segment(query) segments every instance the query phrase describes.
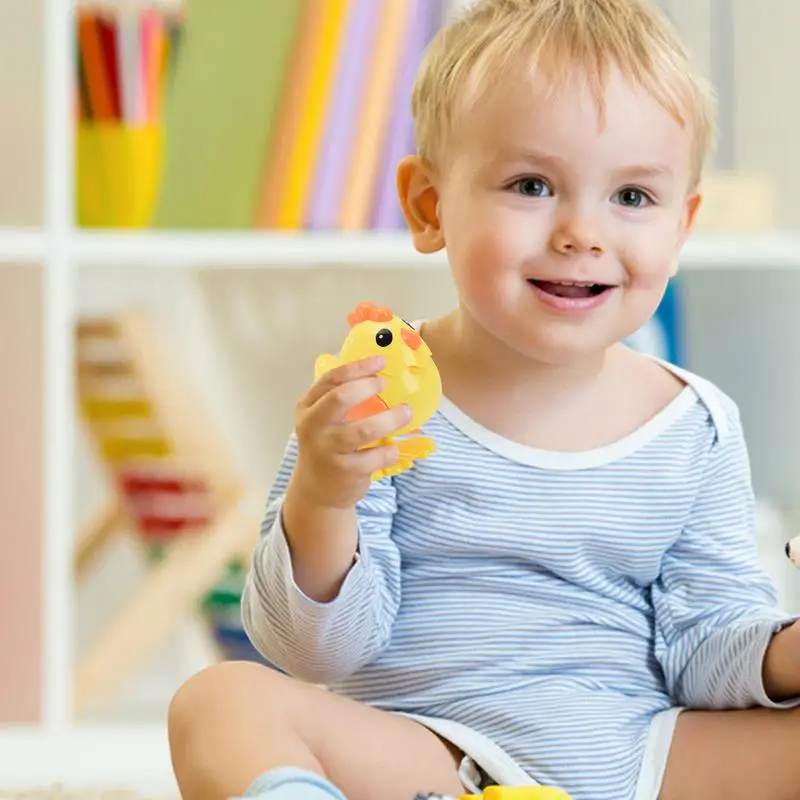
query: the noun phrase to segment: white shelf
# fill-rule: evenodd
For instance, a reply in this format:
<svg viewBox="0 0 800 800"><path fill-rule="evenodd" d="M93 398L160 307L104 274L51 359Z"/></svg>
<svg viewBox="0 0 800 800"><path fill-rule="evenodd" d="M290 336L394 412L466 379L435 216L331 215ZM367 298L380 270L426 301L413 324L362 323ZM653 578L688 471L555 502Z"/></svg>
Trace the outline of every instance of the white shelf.
<svg viewBox="0 0 800 800"><path fill-rule="evenodd" d="M741 269L757 269L800 270L800 234L785 232L745 235L721 234L716 235L698 234L688 240L681 257L681 263L684 268L736 270Z"/></svg>
<svg viewBox="0 0 800 800"><path fill-rule="evenodd" d="M60 254L79 267L184 269L189 268L310 268L316 267L351 268L398 268L419 269L447 265L444 253L421 255L414 248L405 232L312 232L282 233L251 231L236 232L220 231L187 232L149 231L133 232L109 230L100 232L71 231L64 236ZM800 270L800 234L773 233L756 235L696 235L686 244L681 260L683 269L724 270L759 269ZM0 228L0 263L42 263L48 256L48 237L42 230Z"/></svg>
<svg viewBox="0 0 800 800"><path fill-rule="evenodd" d="M46 256L46 236L42 230L34 228L5 228L0 230L0 265L5 264L41 264Z"/></svg>
<svg viewBox="0 0 800 800"><path fill-rule="evenodd" d="M73 189L74 132L71 119L74 112L72 83L75 74L73 0L44 0L44 145L43 149L45 246L44 297L44 371L43 460L44 464L42 558L43 615L42 692L42 725L49 734L57 735L68 728L72 715L73 684L72 675L74 590L72 568L74 537L70 522L73 518L73 488L72 481L74 445L74 363L75 271L70 252L71 221L74 217Z"/></svg>
<svg viewBox="0 0 800 800"><path fill-rule="evenodd" d="M139 232L110 231L92 232L73 233L71 245L76 263L81 266L186 268L191 267L311 267L315 266L350 267L430 267L437 259L443 266L444 256L422 256L414 250L408 235L402 232L369 232L339 233L292 232L282 233L252 231L174 232L147 231Z"/></svg>
<svg viewBox="0 0 800 800"><path fill-rule="evenodd" d="M283 233L263 232L144 232L81 232L74 235L74 257L79 266L193 268L297 268L320 267L353 268L427 268L446 265L445 254L423 255L414 250L409 235L401 231L391 232L318 233L314 232ZM696 236L687 243L681 260L683 268L725 270L750 269L800 269L800 235L776 233L745 236Z"/></svg>

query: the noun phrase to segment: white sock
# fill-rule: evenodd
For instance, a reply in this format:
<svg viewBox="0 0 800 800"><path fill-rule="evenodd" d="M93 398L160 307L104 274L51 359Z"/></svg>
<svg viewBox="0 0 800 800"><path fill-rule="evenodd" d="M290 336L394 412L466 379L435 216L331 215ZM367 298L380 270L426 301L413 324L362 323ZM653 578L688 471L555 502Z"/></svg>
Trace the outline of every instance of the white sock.
<svg viewBox="0 0 800 800"><path fill-rule="evenodd" d="M260 800L346 800L345 796L331 783L326 779L312 772L303 769L292 767L283 767L269 770L257 779L246 791L244 797Z"/></svg>

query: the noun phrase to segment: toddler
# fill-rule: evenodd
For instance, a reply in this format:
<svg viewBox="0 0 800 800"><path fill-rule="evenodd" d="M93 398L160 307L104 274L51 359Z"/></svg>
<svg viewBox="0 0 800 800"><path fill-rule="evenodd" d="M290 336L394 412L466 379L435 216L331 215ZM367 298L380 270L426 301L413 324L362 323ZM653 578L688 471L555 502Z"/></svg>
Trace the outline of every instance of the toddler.
<svg viewBox="0 0 800 800"><path fill-rule="evenodd" d="M646 0L477 0L439 33L426 54L413 95L418 151L398 166L398 192L415 246L424 254L446 248L458 296L457 308L440 318L413 322L440 369L446 398L423 432L437 443L437 453L398 476L370 483L369 473L398 457L392 447L361 448L406 424L403 407L354 421L346 413L379 390L379 357L334 369L314 384L297 404L296 426L271 493L243 599L244 625L255 647L286 674L254 664L225 663L194 676L174 697L169 720L173 764L185 800L218 800L235 796L282 800L412 800L419 791L455 796L494 784L556 786L579 800L787 800L800 796L800 625L776 607L776 592L757 561L747 452L735 403L708 381L622 345L657 309L700 205L700 177L714 137L714 103L670 26Z"/></svg>

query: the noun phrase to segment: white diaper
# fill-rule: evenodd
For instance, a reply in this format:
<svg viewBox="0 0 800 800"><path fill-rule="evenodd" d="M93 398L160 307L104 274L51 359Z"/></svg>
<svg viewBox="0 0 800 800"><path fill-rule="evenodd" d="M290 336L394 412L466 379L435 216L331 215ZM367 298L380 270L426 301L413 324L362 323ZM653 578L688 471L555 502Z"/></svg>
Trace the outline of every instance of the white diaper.
<svg viewBox="0 0 800 800"><path fill-rule="evenodd" d="M459 776L467 792L471 794L480 794L485 787L493 785L518 786L539 786L538 782L529 776L513 759L490 740L467 727L448 720L412 714L403 714L427 727L441 737L453 744L466 754L460 765ZM653 718L646 742L640 774L636 789L635 800L658 800L677 718L684 709L676 706L660 713Z"/></svg>
<svg viewBox="0 0 800 800"><path fill-rule="evenodd" d="M644 754L636 792L635 800L658 800L675 728L679 714L685 709L681 707L674 707L659 713L653 718L646 742Z"/></svg>

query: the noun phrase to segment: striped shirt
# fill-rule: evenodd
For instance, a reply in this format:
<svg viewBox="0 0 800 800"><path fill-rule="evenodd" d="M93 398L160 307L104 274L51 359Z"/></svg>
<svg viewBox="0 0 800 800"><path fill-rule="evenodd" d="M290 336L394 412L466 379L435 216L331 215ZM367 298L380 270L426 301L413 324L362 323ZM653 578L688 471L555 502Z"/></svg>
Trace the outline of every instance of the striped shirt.
<svg viewBox="0 0 800 800"><path fill-rule="evenodd" d="M478 425L446 399L423 431L437 442L437 453L395 478L375 482L358 508L359 554L336 599L329 603L312 602L295 585L279 511L296 456L296 441L291 438L271 494L243 600L243 624L253 644L271 662L298 678L318 683L379 708L423 717L492 773L484 743L493 743L536 783L560 787L576 800L629 800L634 797L649 727L656 713L676 705L703 708L779 707L766 696L760 672L768 639L791 618L777 608L775 588L758 562L754 533L754 504L747 453L736 404L713 384L671 366L688 383L677 398L647 424L611 446L581 453L551 453L516 444Z"/></svg>

